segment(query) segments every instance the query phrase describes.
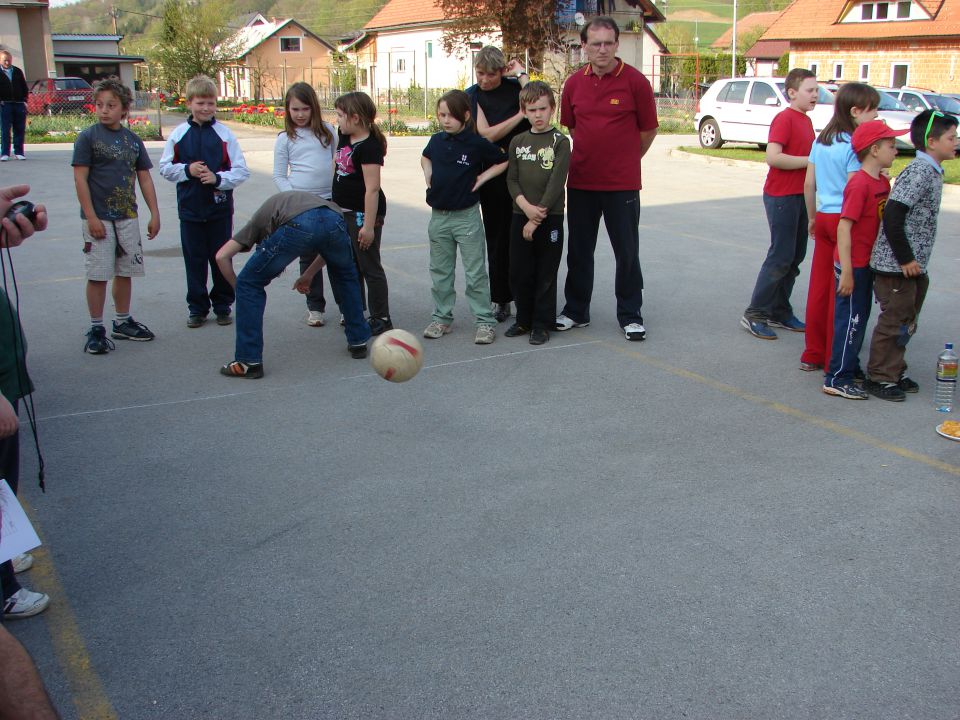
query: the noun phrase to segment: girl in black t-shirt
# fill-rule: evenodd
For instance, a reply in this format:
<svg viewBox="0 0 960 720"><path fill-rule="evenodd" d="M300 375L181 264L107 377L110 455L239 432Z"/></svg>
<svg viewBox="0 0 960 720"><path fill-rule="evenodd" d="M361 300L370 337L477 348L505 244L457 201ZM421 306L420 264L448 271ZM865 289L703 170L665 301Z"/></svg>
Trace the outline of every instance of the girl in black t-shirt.
<svg viewBox="0 0 960 720"><path fill-rule="evenodd" d="M386 200L380 185L380 175L387 147L387 140L375 122L377 110L371 98L363 92L351 92L337 98L335 105L339 129L339 141L335 158L336 164L333 186L333 201L343 209L347 229L353 244L362 287L366 283L371 332L376 335L393 328L389 310L387 279L381 263L380 252L382 229L386 208Z"/></svg>

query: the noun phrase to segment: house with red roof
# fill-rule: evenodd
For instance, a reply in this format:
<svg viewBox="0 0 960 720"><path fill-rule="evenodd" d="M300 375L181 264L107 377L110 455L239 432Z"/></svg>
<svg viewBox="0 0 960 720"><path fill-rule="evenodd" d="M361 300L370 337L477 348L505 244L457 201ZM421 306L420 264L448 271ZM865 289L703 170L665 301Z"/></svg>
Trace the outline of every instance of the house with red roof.
<svg viewBox="0 0 960 720"><path fill-rule="evenodd" d="M254 12L228 41L235 49L236 59L217 75L220 96L242 99L282 99L289 85L302 80L322 90L330 84L334 46L309 30L293 18L269 18Z"/></svg>
<svg viewBox="0 0 960 720"><path fill-rule="evenodd" d="M739 44L745 35L756 37L753 33L759 30L766 31L780 15L779 11L752 13L741 18L737 23L738 37L737 53L744 56L746 60L746 76L754 77L775 75L779 59L789 51L789 43L782 41L758 41L746 47ZM731 27L711 44L711 48L718 51L729 52L732 46L733 28Z"/></svg>
<svg viewBox="0 0 960 720"><path fill-rule="evenodd" d="M500 45L501 39L498 31L472 40L469 51L459 55L447 53L443 46L443 32L451 23L431 0L390 0L364 27L361 34L345 43L341 48L357 67L358 87L380 102L386 102L388 95L394 103L394 92L402 96L409 87L435 89L464 88L474 83L473 56L486 44ZM654 57L666 52L666 48L647 27L648 22L664 21L663 15L651 0L631 0L614 16L621 26L621 57L647 72L654 64ZM576 31L575 23L589 18L597 10L595 2L583 12L578 11L579 5L571 5L572 30ZM569 39L570 59L575 66L581 62L579 37L573 31ZM426 113L434 111L427 105Z"/></svg>
<svg viewBox="0 0 960 720"><path fill-rule="evenodd" d="M789 43L791 66L811 68L820 80L859 81L878 86L900 87L907 85L932 89L941 92L960 92L960 0L795 0L774 22L762 37L761 41L785 41Z"/></svg>

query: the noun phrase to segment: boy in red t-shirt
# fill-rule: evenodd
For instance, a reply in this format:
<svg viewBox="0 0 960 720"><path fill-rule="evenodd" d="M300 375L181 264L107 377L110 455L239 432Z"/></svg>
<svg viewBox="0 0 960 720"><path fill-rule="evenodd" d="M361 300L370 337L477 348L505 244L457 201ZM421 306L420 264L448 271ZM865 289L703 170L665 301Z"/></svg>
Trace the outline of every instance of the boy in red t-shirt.
<svg viewBox="0 0 960 720"><path fill-rule="evenodd" d="M819 90L815 75L807 69L793 69L785 78L785 91L791 105L775 117L769 131L766 160L770 167L763 191L763 201L771 233L771 245L757 278L749 306L740 321L741 326L757 338L773 340L778 337L770 325L801 333L806 327L795 315L789 300L801 263L805 256L808 232L808 222L803 188L808 158L815 136L812 122L806 114L816 106Z"/></svg>
<svg viewBox="0 0 960 720"><path fill-rule="evenodd" d="M823 393L856 400L867 399L869 395L854 383L854 374L859 368L859 353L862 346L871 308L872 290L872 272L869 265L872 250L878 234L884 207L890 190L890 181L880 171L891 166L897 154L894 138L909 131L894 131L881 121L872 121L860 124L852 135L851 144L862 167L848 182L844 190L841 218L838 225L835 264L837 291L835 302L834 331L830 363L824 379Z"/></svg>

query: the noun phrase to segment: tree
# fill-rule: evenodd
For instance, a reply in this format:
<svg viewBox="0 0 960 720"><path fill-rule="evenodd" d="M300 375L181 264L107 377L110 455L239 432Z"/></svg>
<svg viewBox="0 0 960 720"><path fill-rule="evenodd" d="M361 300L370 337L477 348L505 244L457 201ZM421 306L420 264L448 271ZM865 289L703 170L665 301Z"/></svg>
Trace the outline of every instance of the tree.
<svg viewBox="0 0 960 720"><path fill-rule="evenodd" d="M224 23L223 18L229 14L223 0L215 0L193 3L182 0L166 0L163 6L159 42L150 57L161 65L164 79L168 87L180 86L192 77L201 74L213 77L232 61L236 60L240 50L240 43L232 37L235 30Z"/></svg>
<svg viewBox="0 0 960 720"><path fill-rule="evenodd" d="M529 52L534 62L538 64L551 38L556 35L557 0L436 0L436 4L452 22L444 31L443 42L446 52L463 54L468 50L472 41L478 37L498 30L502 33L504 54L508 57L516 56L523 57L525 52Z"/></svg>

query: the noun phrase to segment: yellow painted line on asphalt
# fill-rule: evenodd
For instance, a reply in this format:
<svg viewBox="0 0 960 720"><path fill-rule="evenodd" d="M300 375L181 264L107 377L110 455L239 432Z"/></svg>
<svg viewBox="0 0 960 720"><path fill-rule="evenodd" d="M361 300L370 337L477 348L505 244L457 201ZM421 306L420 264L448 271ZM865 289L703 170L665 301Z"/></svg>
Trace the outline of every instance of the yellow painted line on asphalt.
<svg viewBox="0 0 960 720"><path fill-rule="evenodd" d="M43 615L55 653L67 679L79 720L117 720L117 715L94 668L76 619L49 552L42 546L30 552L36 560L29 574L35 589L51 595L50 607ZM40 528L35 519L35 514L27 501L21 498L21 503L40 534Z"/></svg>
<svg viewBox="0 0 960 720"><path fill-rule="evenodd" d="M763 406L785 415L912 461L920 463L952 475L960 476L960 466L944 462L928 455L907 449L825 418L816 416L780 402L747 392L739 388L656 359L635 350L629 350L606 341L602 341L607 347L678 377L693 381L754 404Z"/></svg>

